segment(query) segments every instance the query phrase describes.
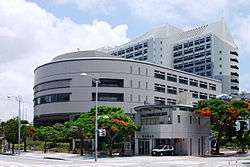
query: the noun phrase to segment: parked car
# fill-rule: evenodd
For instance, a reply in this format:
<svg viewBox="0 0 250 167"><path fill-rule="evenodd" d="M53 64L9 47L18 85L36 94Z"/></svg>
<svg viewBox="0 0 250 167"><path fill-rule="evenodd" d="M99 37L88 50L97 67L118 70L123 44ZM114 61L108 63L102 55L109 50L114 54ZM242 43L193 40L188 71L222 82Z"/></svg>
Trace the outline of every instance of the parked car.
<svg viewBox="0 0 250 167"><path fill-rule="evenodd" d="M157 156L162 155L160 156L167 155L173 155L174 153L174 147L169 145L158 145L160 146L156 146L152 151L152 156Z"/></svg>

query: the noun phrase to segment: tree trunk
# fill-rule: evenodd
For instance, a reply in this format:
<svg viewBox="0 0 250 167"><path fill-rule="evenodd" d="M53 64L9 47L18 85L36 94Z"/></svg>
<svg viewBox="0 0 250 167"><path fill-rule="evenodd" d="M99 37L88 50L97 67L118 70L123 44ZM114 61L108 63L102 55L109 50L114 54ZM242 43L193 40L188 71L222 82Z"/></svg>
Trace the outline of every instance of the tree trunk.
<svg viewBox="0 0 250 167"><path fill-rule="evenodd" d="M220 127L220 129L218 133L218 135L216 139L216 147L215 154L220 154L220 144L223 131L224 127Z"/></svg>
<svg viewBox="0 0 250 167"><path fill-rule="evenodd" d="M83 150L84 142L83 137L81 137L80 142L81 142L80 145L80 155L83 156Z"/></svg>
<svg viewBox="0 0 250 167"><path fill-rule="evenodd" d="M11 147L12 153L13 154L15 154L14 147L15 149L15 145L16 144L12 143L12 149Z"/></svg>
<svg viewBox="0 0 250 167"><path fill-rule="evenodd" d="M108 150L108 154L111 158L112 156L113 143L112 140L110 140Z"/></svg>
<svg viewBox="0 0 250 167"><path fill-rule="evenodd" d="M48 152L47 151L47 142L48 141L44 140L44 153Z"/></svg>
<svg viewBox="0 0 250 167"><path fill-rule="evenodd" d="M244 140L241 140L241 149L242 153L245 153L245 149Z"/></svg>
<svg viewBox="0 0 250 167"><path fill-rule="evenodd" d="M24 152L27 152L27 142L25 137L24 142Z"/></svg>

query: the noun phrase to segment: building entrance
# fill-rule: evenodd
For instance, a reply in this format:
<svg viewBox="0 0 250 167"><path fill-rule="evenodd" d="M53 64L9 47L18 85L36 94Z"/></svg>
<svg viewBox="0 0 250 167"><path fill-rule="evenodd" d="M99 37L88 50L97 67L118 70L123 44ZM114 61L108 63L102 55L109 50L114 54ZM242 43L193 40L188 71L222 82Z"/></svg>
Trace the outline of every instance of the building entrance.
<svg viewBox="0 0 250 167"><path fill-rule="evenodd" d="M150 144L149 139L139 139L139 144L138 142L139 146L139 155L150 155Z"/></svg>

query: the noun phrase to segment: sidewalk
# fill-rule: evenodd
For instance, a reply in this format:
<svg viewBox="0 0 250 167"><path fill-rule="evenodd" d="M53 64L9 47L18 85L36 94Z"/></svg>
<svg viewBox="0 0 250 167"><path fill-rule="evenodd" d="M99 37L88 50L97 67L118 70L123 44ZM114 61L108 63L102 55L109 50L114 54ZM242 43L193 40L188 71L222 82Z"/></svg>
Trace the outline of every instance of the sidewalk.
<svg viewBox="0 0 250 167"><path fill-rule="evenodd" d="M83 160L92 159L92 157L86 156L80 156L79 154L63 153L58 153L52 152L44 153L40 151L34 151L30 152L22 152L20 156L25 157L37 158L46 159L64 160Z"/></svg>

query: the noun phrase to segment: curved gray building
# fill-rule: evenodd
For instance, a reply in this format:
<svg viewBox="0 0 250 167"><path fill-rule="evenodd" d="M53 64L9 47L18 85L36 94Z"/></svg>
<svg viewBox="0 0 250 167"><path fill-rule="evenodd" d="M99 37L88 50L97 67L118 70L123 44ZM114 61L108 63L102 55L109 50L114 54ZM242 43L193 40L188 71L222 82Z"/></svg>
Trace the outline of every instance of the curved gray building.
<svg viewBox="0 0 250 167"><path fill-rule="evenodd" d="M120 106L128 113L135 113L134 108L138 106L152 104L178 104L179 96L184 92L189 92L191 101L194 105L198 100L212 98L221 93L221 81L189 73L171 68L167 68L162 66L147 62L120 58L111 57L104 53L97 51L81 51L64 54L56 57L50 62L40 66L35 69L34 95L34 124L52 124L56 122L63 122L69 119L77 113L89 111L95 104L95 86L92 82L92 78L87 76L83 77L79 76L82 72L87 73L100 79L98 99L100 105L104 105Z"/></svg>

